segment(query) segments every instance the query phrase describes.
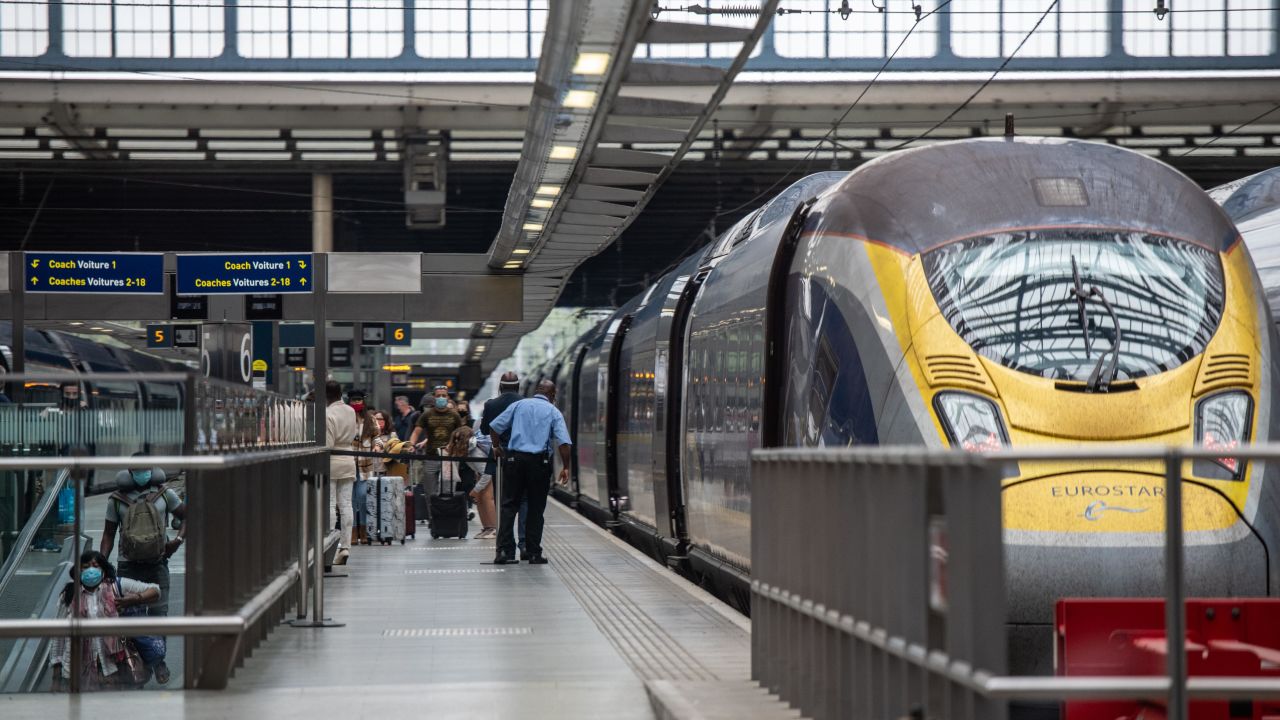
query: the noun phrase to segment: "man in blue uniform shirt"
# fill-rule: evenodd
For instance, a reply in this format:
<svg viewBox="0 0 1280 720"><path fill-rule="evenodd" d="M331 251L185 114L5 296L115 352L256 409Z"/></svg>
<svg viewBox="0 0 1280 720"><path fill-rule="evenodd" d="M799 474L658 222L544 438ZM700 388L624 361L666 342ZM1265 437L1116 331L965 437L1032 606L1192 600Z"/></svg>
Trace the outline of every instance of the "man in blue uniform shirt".
<svg viewBox="0 0 1280 720"><path fill-rule="evenodd" d="M554 404L556 389L554 382L544 380L539 383L535 397L514 402L490 423L491 437L496 453L505 458L502 506L495 564L513 563L516 546L513 527L522 500L527 499L526 547L530 564L546 564L541 544L545 510L552 472L551 455L553 447L560 453L562 468L558 481L562 485L568 485L571 460L569 434L562 415ZM509 430L511 438L504 445L502 436Z"/></svg>

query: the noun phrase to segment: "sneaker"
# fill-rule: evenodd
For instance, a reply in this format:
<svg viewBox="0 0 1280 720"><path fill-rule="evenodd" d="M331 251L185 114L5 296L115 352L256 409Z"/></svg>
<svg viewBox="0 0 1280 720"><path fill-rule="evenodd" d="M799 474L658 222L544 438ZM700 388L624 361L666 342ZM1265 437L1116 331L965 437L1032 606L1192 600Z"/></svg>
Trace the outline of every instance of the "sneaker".
<svg viewBox="0 0 1280 720"><path fill-rule="evenodd" d="M514 564L517 562L507 555L500 553L496 556L493 564L497 565Z"/></svg>

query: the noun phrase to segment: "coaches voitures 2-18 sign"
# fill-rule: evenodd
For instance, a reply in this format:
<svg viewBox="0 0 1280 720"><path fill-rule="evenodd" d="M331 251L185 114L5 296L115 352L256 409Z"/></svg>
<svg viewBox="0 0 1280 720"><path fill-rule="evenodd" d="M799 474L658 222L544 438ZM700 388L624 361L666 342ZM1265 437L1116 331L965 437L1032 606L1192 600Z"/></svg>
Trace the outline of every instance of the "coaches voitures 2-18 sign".
<svg viewBox="0 0 1280 720"><path fill-rule="evenodd" d="M26 253L24 257L25 273L25 291L33 293L105 293L128 294L162 294L164 290L164 259L162 254L116 253Z"/></svg>
<svg viewBox="0 0 1280 720"><path fill-rule="evenodd" d="M230 294L307 293L312 291L312 254L271 254L243 253L237 254L177 255L177 293L182 294Z"/></svg>

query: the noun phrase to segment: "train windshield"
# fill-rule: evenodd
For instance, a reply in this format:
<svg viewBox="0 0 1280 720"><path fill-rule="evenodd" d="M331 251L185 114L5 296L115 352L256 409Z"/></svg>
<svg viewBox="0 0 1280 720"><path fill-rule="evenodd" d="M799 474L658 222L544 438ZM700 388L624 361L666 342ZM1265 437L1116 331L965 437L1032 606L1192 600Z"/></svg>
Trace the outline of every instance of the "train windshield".
<svg viewBox="0 0 1280 720"><path fill-rule="evenodd" d="M950 243L925 254L922 259L927 280L945 318L956 331L979 354L1012 369L1056 380L1086 382L1098 369L1101 357L1115 366L1112 380L1130 380L1177 368L1204 349L1219 324L1224 302L1223 274L1218 256L1208 249L1175 239L1138 232L1070 229L1004 232Z"/></svg>

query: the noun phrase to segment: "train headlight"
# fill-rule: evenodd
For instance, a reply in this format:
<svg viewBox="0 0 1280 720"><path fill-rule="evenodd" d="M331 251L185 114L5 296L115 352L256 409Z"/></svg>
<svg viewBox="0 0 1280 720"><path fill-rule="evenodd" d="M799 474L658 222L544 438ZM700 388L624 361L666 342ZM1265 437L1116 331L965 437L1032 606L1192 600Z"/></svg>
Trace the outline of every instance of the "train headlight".
<svg viewBox="0 0 1280 720"><path fill-rule="evenodd" d="M1206 448L1214 450L1233 451L1238 449L1249 441L1249 429L1252 411L1252 399L1246 392L1234 391L1214 395L1200 401L1196 409L1196 442ZM1193 464L1193 474L1203 477L1234 480L1243 477L1244 463L1233 457L1225 457L1212 461L1198 461Z"/></svg>
<svg viewBox="0 0 1280 720"><path fill-rule="evenodd" d="M998 409L994 403L982 397L963 392L942 392L935 397L935 406L952 447L961 448L970 452L980 452L998 450L1009 445L1007 434Z"/></svg>

